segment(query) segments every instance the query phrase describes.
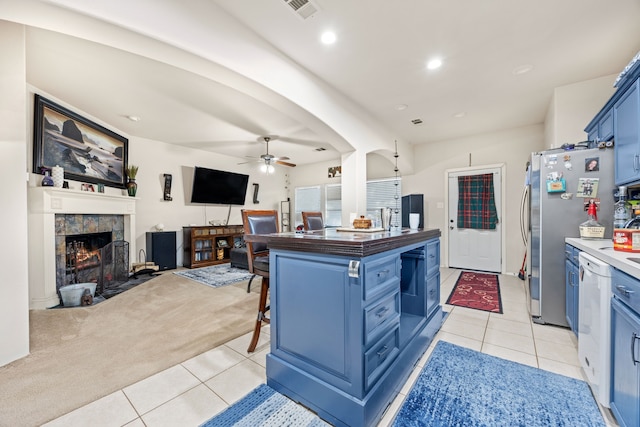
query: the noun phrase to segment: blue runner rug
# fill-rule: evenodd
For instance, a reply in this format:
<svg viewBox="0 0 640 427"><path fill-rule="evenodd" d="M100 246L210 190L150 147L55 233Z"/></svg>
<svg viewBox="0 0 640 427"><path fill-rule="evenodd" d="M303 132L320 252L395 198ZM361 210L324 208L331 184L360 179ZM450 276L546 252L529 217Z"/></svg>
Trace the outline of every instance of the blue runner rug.
<svg viewBox="0 0 640 427"><path fill-rule="evenodd" d="M223 264L199 268L195 269L175 271L174 274L185 277L203 284L214 287L224 286L243 281L248 280L253 276L246 270L232 267L227 263Z"/></svg>
<svg viewBox="0 0 640 427"><path fill-rule="evenodd" d="M274 390L266 384L262 384L240 400L218 415L201 425L201 427L222 427L226 426L249 427L265 426L274 427L288 426L293 427L326 427L330 426L310 411Z"/></svg>
<svg viewBox="0 0 640 427"><path fill-rule="evenodd" d="M437 345L401 407L393 423L393 427L445 427L454 426L475 427L516 426L527 427L574 426L589 427L604 427L605 424L587 384L582 381L506 360L440 341ZM200 427L235 426L296 426L324 426L328 425L313 413L263 384L218 415L206 422Z"/></svg>
<svg viewBox="0 0 640 427"><path fill-rule="evenodd" d="M506 360L441 341L436 346L428 361L399 411L394 422L393 427L418 426L510 426L543 427L552 426L606 426L587 384L582 381Z"/></svg>

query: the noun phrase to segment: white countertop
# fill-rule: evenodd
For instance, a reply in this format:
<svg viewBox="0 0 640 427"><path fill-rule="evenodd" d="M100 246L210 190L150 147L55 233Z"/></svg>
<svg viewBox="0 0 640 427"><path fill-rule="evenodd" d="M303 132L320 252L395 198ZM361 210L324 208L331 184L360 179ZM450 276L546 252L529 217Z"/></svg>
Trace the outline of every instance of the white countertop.
<svg viewBox="0 0 640 427"><path fill-rule="evenodd" d="M602 239L588 240L580 238L566 238L565 242L591 255L628 274L636 278L640 279L640 264L628 259L633 258L640 260L640 253L618 251L613 249L613 243L611 239Z"/></svg>

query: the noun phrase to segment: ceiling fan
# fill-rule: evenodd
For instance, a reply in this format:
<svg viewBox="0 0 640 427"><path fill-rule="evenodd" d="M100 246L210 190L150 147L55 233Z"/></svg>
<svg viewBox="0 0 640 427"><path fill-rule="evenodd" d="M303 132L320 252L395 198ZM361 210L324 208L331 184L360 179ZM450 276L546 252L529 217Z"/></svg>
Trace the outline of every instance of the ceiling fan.
<svg viewBox="0 0 640 427"><path fill-rule="evenodd" d="M267 172L273 171L273 165L276 164L291 167L295 167L296 165L285 160L289 160L289 158L285 156L281 157L277 157L269 153L269 142L278 138L277 136L265 136L258 138L266 143L266 150L265 154L260 155L258 162L263 162L264 164L262 168Z"/></svg>

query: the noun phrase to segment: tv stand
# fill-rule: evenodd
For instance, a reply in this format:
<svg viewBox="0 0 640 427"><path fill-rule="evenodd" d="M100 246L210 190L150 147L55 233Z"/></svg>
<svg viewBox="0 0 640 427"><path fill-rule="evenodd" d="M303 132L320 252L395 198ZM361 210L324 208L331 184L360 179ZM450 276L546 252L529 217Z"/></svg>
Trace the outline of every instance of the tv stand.
<svg viewBox="0 0 640 427"><path fill-rule="evenodd" d="M238 238L242 239L244 233L242 225L228 225L226 226L193 226L183 227L183 266L189 268L196 268L230 262L231 258L230 252Z"/></svg>

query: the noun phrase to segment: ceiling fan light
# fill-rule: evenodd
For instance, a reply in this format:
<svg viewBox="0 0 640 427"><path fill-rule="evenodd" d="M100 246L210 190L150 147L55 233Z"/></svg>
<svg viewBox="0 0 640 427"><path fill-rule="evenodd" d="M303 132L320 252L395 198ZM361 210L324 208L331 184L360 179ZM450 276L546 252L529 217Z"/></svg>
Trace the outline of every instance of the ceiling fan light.
<svg viewBox="0 0 640 427"><path fill-rule="evenodd" d="M261 173L262 172L266 174L270 174L274 173L275 169L273 165L266 163L265 163L260 166Z"/></svg>

